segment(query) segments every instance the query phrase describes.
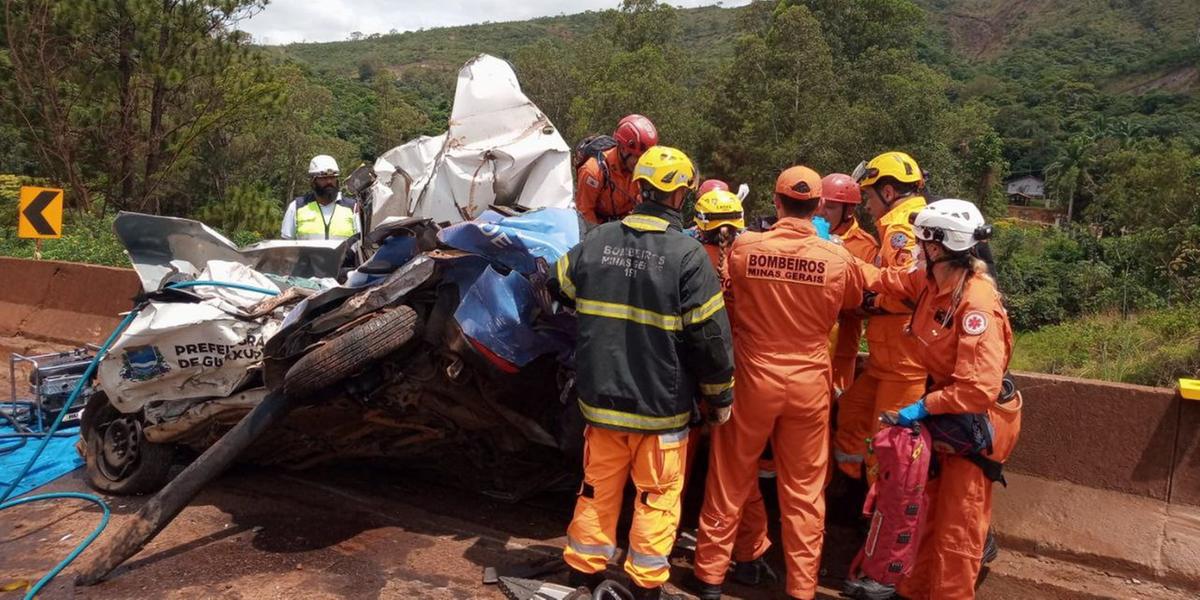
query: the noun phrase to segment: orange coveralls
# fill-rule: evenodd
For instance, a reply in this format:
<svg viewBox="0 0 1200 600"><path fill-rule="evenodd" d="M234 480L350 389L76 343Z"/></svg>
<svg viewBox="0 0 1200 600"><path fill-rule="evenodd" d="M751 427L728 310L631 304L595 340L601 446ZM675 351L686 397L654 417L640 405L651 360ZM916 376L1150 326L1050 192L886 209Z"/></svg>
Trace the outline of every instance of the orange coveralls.
<svg viewBox="0 0 1200 600"><path fill-rule="evenodd" d="M864 274L871 289L915 302L911 337L917 342L919 360L927 369L933 384L924 399L930 414L987 412L994 429L992 461L1005 462L1010 455L1020 433L1020 398L1000 406L997 401L1012 352L1012 330L995 284L987 276L975 275L940 286L926 276L924 268L878 270L867 267ZM992 484L979 467L962 456L939 454L941 473L927 484L928 509L916 562L912 574L901 583L899 593L913 600L961 600L973 598L991 515Z"/></svg>
<svg viewBox="0 0 1200 600"><path fill-rule="evenodd" d="M616 147L603 152L608 174L607 181L595 158L588 159L579 169L577 175L575 203L577 209L586 221L597 224L619 219L629 214L639 202L640 195L639 186L632 178L632 174L626 171Z"/></svg>
<svg viewBox="0 0 1200 600"><path fill-rule="evenodd" d="M763 497L756 479L750 489L742 510L741 521L738 526L732 553L732 560L739 563L753 561L764 555L771 546L768 535L767 513ZM721 261L721 247L717 244L704 243L703 246L720 278L728 300L727 257L725 261ZM701 427L692 428L690 436L692 441L686 448L684 489L680 497L686 496L686 487L691 481L691 473L699 444ZM767 466L760 463L760 467Z"/></svg>
<svg viewBox="0 0 1200 600"><path fill-rule="evenodd" d="M858 311L846 311L839 318L836 346L833 358L833 387L840 393L847 391L853 382L859 350L859 343L862 333L863 318ZM838 235L844 247L855 257L864 262L874 264L879 252L879 243L872 235L860 227L856 220L852 220L846 231Z"/></svg>
<svg viewBox="0 0 1200 600"><path fill-rule="evenodd" d="M880 429L879 414L888 411L897 410L918 400L925 392L926 370L918 363L916 341L905 333L913 309L903 299L880 293L875 306L886 313L869 316L866 328L869 353L866 369L838 401L837 433L834 442L834 453L839 468L848 476L858 478L862 476L862 464L873 460L867 453L867 441ZM916 238L908 217L926 207L925 198L917 196L899 201L877 224L880 240L877 264L882 269L907 267L913 262ZM868 480L872 477L868 468Z"/></svg>
<svg viewBox="0 0 1200 600"><path fill-rule="evenodd" d="M713 432L711 459L695 557L695 574L699 580L718 586L724 581L744 505L756 483L757 463L769 439L774 450L781 508L788 594L807 599L815 595L824 530L824 487L828 465L831 367L829 335L840 312L860 305L863 288L862 274L845 248L821 239L808 219L782 218L766 233L743 233L734 244L728 263L733 330L738 397L731 420Z"/></svg>

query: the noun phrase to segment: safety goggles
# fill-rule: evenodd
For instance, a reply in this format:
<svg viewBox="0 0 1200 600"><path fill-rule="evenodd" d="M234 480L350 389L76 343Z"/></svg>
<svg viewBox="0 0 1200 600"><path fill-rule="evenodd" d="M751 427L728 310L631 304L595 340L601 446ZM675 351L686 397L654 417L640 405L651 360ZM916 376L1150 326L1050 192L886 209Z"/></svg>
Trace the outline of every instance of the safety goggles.
<svg viewBox="0 0 1200 600"><path fill-rule="evenodd" d="M861 184L862 181L868 178L876 178L879 174L879 170L876 168L868 168L868 161L862 161L855 167L850 176L857 182Z"/></svg>

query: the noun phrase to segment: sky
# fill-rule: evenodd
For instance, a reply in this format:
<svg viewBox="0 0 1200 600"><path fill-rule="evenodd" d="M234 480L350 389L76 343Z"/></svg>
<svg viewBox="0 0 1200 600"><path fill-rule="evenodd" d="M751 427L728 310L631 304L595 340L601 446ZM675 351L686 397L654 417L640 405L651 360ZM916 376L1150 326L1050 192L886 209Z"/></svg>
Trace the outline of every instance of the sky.
<svg viewBox="0 0 1200 600"><path fill-rule="evenodd" d="M542 16L549 16L615 8L621 4L618 0L433 0L270 0L265 10L240 23L238 28L250 33L258 44L284 44L303 41L316 42L346 40L351 32L372 33L388 33L392 30L404 31L487 22L516 21ZM681 7L691 7L719 4L718 0L672 0L670 4ZM747 1L725 0L724 6L742 5Z"/></svg>

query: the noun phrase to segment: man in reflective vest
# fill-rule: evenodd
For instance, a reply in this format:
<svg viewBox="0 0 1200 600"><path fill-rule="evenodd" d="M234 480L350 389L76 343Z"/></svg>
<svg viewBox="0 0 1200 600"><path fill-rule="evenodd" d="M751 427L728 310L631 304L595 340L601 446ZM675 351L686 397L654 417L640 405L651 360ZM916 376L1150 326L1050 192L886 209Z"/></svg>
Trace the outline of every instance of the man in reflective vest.
<svg viewBox="0 0 1200 600"><path fill-rule="evenodd" d="M689 422L698 397L705 401L708 422L722 424L731 414L733 379L731 335L719 279L700 242L682 232L680 208L696 180L693 163L677 149L654 145L637 162L632 179L640 185L641 203L624 219L600 225L556 263L553 285L565 302L574 304L578 316L577 377L580 409L588 425L585 431L584 476L564 552L572 586L597 586L616 551L616 529L626 482L631 476L637 491L625 567L633 582L637 599L672 599L680 597L661 590L669 575L669 560L679 519Z"/></svg>
<svg viewBox="0 0 1200 600"><path fill-rule="evenodd" d="M317 155L310 162L308 171L312 184L312 191L305 195L294 199L287 207L281 228L281 238L297 240L337 240L349 238L358 233L359 227L352 199L343 198L338 189L339 170L335 159L327 155Z"/></svg>

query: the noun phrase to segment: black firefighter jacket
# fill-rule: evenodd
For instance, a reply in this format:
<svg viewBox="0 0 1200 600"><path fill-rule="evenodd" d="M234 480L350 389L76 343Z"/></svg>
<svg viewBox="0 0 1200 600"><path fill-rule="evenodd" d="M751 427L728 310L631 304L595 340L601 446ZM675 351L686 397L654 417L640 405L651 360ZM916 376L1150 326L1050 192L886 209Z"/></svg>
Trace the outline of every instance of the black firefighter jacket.
<svg viewBox="0 0 1200 600"><path fill-rule="evenodd" d="M733 400L733 363L730 327L717 274L700 243L682 232L680 213L654 203L642 203L625 219L596 227L555 265L554 276L559 295L574 303L578 318L577 385L582 413L589 424L610 429L642 433L678 432L688 426L696 398L702 398L712 407L728 406Z"/></svg>

